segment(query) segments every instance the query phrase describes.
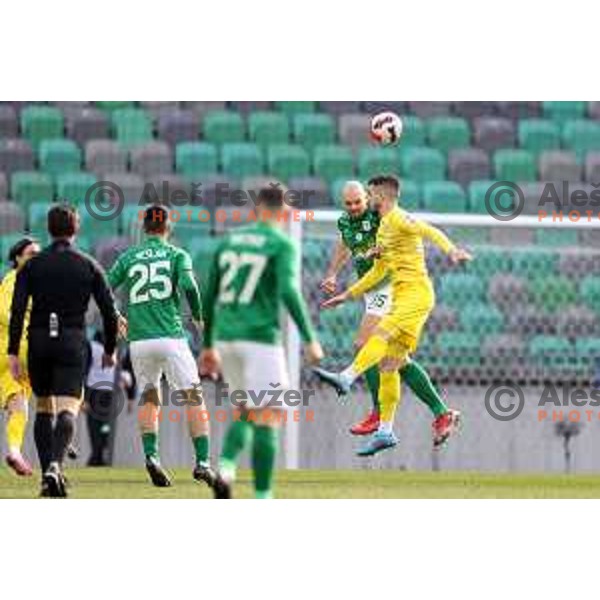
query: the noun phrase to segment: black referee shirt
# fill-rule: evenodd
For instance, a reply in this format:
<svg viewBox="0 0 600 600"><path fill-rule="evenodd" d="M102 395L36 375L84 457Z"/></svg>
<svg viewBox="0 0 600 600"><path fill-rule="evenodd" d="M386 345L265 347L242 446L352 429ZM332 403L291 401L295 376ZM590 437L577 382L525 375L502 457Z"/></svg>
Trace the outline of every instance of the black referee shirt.
<svg viewBox="0 0 600 600"><path fill-rule="evenodd" d="M93 297L100 311L103 320L105 337L105 350L109 355L114 352L116 345L118 314L113 296L102 269L96 261L76 249L66 240L57 240L27 262L17 275L10 316L8 354L18 355L23 329L24 320L30 296L32 300L30 329L45 329L49 331L50 316L53 312L57 315L59 328L83 329L85 325L85 318L90 298Z"/></svg>

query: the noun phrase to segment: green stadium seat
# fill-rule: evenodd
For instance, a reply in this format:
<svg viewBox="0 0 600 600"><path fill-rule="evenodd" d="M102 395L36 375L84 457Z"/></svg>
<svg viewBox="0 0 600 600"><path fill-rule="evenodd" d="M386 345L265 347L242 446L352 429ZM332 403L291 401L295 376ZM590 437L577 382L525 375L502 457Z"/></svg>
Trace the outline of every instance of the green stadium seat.
<svg viewBox="0 0 600 600"><path fill-rule="evenodd" d="M407 179L401 179L400 206L409 212L414 211L418 211L422 209L422 195L420 186L414 181Z"/></svg>
<svg viewBox="0 0 600 600"><path fill-rule="evenodd" d="M580 288L580 298L587 307L600 314L600 277L588 276L581 281Z"/></svg>
<svg viewBox="0 0 600 600"><path fill-rule="evenodd" d="M310 172L310 158L305 149L300 146L287 144L285 145L273 145L268 148L268 172L280 180L287 181L294 177L301 177L308 176Z"/></svg>
<svg viewBox="0 0 600 600"><path fill-rule="evenodd" d="M404 149L401 153L401 165L404 176L418 183L422 183L427 181L444 180L446 175L446 161L444 155L438 150L432 148L420 147L416 147Z"/></svg>
<svg viewBox="0 0 600 600"><path fill-rule="evenodd" d="M112 112L121 109L135 108L135 101L96 101L95 104L98 108L103 110L107 112Z"/></svg>
<svg viewBox="0 0 600 600"><path fill-rule="evenodd" d="M469 303L462 308L460 314L460 323L463 330L467 333L482 336L498 334L503 332L504 326L504 317L500 311L492 305L484 303Z"/></svg>
<svg viewBox="0 0 600 600"><path fill-rule="evenodd" d="M81 151L75 142L66 139L42 140L39 146L39 159L42 170L50 174L55 175L62 173L76 172L80 171L82 158Z"/></svg>
<svg viewBox="0 0 600 600"><path fill-rule="evenodd" d="M489 214L486 205L486 198L491 187L500 182L492 180L478 180L470 183L468 187L468 207L470 212L484 214ZM493 198L490 199L492 202L494 198L500 197L502 206L506 206L507 210L510 209L509 202L510 197L515 197L514 192L510 187L507 187L507 194L502 193L502 188L494 188L493 193ZM496 208L495 204L491 204Z"/></svg>
<svg viewBox="0 0 600 600"><path fill-rule="evenodd" d="M549 369L563 368L568 366L572 361L574 353L574 349L571 343L565 338L555 336L539 335L532 338L529 343L529 355L535 365Z"/></svg>
<svg viewBox="0 0 600 600"><path fill-rule="evenodd" d="M153 129L152 120L148 113L143 109L129 108L120 108L113 111L112 116L112 124L114 135L117 141L125 147L151 141L153 138Z"/></svg>
<svg viewBox="0 0 600 600"><path fill-rule="evenodd" d="M89 189L97 182L96 176L91 173L65 173L56 177L56 191L58 199L64 199L71 203L81 206L84 202Z"/></svg>
<svg viewBox="0 0 600 600"><path fill-rule="evenodd" d="M401 148L414 147L421 147L426 145L425 127L422 120L415 116L402 116L403 130L401 141Z"/></svg>
<svg viewBox="0 0 600 600"><path fill-rule="evenodd" d="M440 182L427 182L423 184L423 207L424 211L447 213L465 212L469 209L466 196L462 186L455 182L442 181Z"/></svg>
<svg viewBox="0 0 600 600"><path fill-rule="evenodd" d="M537 228L535 231L535 244L542 246L554 247L567 246L576 246L578 243L578 238L577 231L573 229L553 228Z"/></svg>
<svg viewBox="0 0 600 600"><path fill-rule="evenodd" d="M85 235L93 246L107 238L114 237L118 237L120 225L120 220L118 215L113 218L105 220L96 219L88 210L83 209L79 211L80 216L81 228Z"/></svg>
<svg viewBox="0 0 600 600"><path fill-rule="evenodd" d="M452 332L443 332L437 338L435 354L440 354L444 357L440 364L443 367L463 368L476 367L480 367L480 347L481 345L480 336L468 333Z"/></svg>
<svg viewBox="0 0 600 600"><path fill-rule="evenodd" d="M54 197L54 189L51 177L47 174L41 172L27 171L15 172L11 179L11 197L16 202L26 211L31 203L36 202L44 202L49 203L53 201Z"/></svg>
<svg viewBox="0 0 600 600"><path fill-rule="evenodd" d="M579 338L575 340L575 351L579 363L587 366L588 371L597 368L600 361L600 338Z"/></svg>
<svg viewBox="0 0 600 600"><path fill-rule="evenodd" d="M308 113L314 113L317 108L317 101L276 101L275 105L278 110L289 116Z"/></svg>
<svg viewBox="0 0 600 600"><path fill-rule="evenodd" d="M458 117L439 117L430 119L427 123L427 129L429 145L447 154L451 150L469 147L471 135L469 126L466 120Z"/></svg>
<svg viewBox="0 0 600 600"><path fill-rule="evenodd" d="M249 137L251 141L257 144L265 151L268 145L280 144L286 144L289 142L290 132L289 121L285 116L279 113L269 112L257 112L250 114L248 120L248 127Z"/></svg>
<svg viewBox="0 0 600 600"><path fill-rule="evenodd" d="M47 215L49 207L49 204L45 202L34 202L29 205L28 212L28 217L27 221L30 232L42 242L47 241Z"/></svg>
<svg viewBox="0 0 600 600"><path fill-rule="evenodd" d="M481 278L487 278L497 273L508 273L512 265L510 250L491 247L483 247L477 249L472 260L469 264L468 268L470 272Z"/></svg>
<svg viewBox="0 0 600 600"><path fill-rule="evenodd" d="M240 179L262 174L264 170L263 158L259 148L256 144L244 143L227 143L223 145L221 155L221 162L224 173L233 177Z"/></svg>
<svg viewBox="0 0 600 600"><path fill-rule="evenodd" d="M21 129L23 137L27 139L36 150L41 141L45 139L52 139L64 137L64 121L62 112L55 107L35 105L25 107L21 113Z"/></svg>
<svg viewBox="0 0 600 600"><path fill-rule="evenodd" d="M565 147L574 151L579 160L583 161L588 152L600 150L600 124L594 121L586 120L575 120L566 122L563 129L562 140Z"/></svg>
<svg viewBox="0 0 600 600"><path fill-rule="evenodd" d="M472 246L485 245L489 243L489 233L487 228L483 227L462 227L462 226L455 229L450 229L449 234L452 240L461 245ZM479 255L480 249L477 249L477 258Z"/></svg>
<svg viewBox="0 0 600 600"><path fill-rule="evenodd" d="M228 111L216 111L208 113L204 118L203 125L204 139L208 142L219 145L227 143L243 142L245 135L244 123L240 114Z"/></svg>
<svg viewBox="0 0 600 600"><path fill-rule="evenodd" d="M561 123L571 119L575 119L586 118L587 102L583 101L544 101L542 103L543 113L545 117Z"/></svg>
<svg viewBox="0 0 600 600"><path fill-rule="evenodd" d="M533 278L529 280L529 289L530 297L540 309L546 312L552 312L563 308L576 302L577 294L574 283L566 277L554 276L548 277L532 272L531 275Z"/></svg>
<svg viewBox="0 0 600 600"><path fill-rule="evenodd" d="M126 204L123 208L119 217L119 228L123 235L130 235L136 232L140 229L141 225L139 214L144 208L135 204Z"/></svg>
<svg viewBox="0 0 600 600"><path fill-rule="evenodd" d="M331 145L335 143L335 121L330 115L324 114L299 114L294 117L293 123L294 137L295 141L310 150L314 150L317 146L324 145Z"/></svg>
<svg viewBox="0 0 600 600"><path fill-rule="evenodd" d="M343 146L332 145L328 146L319 146L315 149L313 159L313 167L315 175L322 177L326 182L330 184L337 179L345 178L349 179L353 178L354 172L354 163L352 153L350 149Z"/></svg>
<svg viewBox="0 0 600 600"><path fill-rule="evenodd" d="M494 156L495 177L500 181L521 182L532 182L537 180L537 168L535 156L530 152L523 150L504 149L496 152Z"/></svg>
<svg viewBox="0 0 600 600"><path fill-rule="evenodd" d="M200 175L215 174L218 170L218 165L217 150L216 146L210 143L198 142L186 142L176 145L176 171L184 176L193 177Z"/></svg>
<svg viewBox="0 0 600 600"><path fill-rule="evenodd" d="M200 244L193 254L193 267L198 276L201 289L206 285L214 257L215 252L219 243L219 239L210 236L200 238Z"/></svg>
<svg viewBox="0 0 600 600"><path fill-rule="evenodd" d="M520 250L516 250L511 253L512 269L513 273L531 278L534 275L541 277L553 277L556 272L557 257L554 253L535 249L531 250L525 249Z"/></svg>
<svg viewBox="0 0 600 600"><path fill-rule="evenodd" d="M367 147L360 148L358 155L358 174L361 179L367 180L374 176L382 174L389 174L400 175L400 163L398 155L395 149L391 148L377 147Z"/></svg>
<svg viewBox="0 0 600 600"><path fill-rule="evenodd" d="M481 278L473 274L457 273L450 273L442 276L440 280L440 287L439 298L445 304L452 307L461 307L468 303L480 303L485 300L484 291L484 283Z"/></svg>
<svg viewBox="0 0 600 600"><path fill-rule="evenodd" d="M546 150L556 150L560 148L560 132L559 125L549 120L535 119L525 120L519 121L518 132L519 145L525 150L527 150L537 155Z"/></svg>

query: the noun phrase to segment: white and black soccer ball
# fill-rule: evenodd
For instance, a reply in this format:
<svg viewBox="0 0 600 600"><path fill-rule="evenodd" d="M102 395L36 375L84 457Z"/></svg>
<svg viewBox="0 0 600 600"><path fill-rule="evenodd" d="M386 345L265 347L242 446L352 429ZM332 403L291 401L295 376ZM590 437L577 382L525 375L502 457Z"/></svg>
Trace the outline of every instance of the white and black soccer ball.
<svg viewBox="0 0 600 600"><path fill-rule="evenodd" d="M374 141L383 145L393 145L398 143L402 134L403 126L401 118L396 114L392 112L381 112L371 118L371 136Z"/></svg>

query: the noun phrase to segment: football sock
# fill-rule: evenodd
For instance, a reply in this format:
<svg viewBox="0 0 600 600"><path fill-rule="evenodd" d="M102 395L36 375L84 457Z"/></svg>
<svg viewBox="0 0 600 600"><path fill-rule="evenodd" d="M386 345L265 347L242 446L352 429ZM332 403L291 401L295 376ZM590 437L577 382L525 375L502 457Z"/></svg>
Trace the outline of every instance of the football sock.
<svg viewBox="0 0 600 600"><path fill-rule="evenodd" d="M425 403L436 417L447 412L448 408L436 388L433 384L426 370L417 361L411 360L399 371L402 379L421 401Z"/></svg>
<svg viewBox="0 0 600 600"><path fill-rule="evenodd" d="M56 422L54 427L52 445L52 461L61 465L64 461L67 449L73 439L75 431L75 416L69 411L62 411L57 416Z"/></svg>
<svg viewBox="0 0 600 600"><path fill-rule="evenodd" d="M343 372L343 375L353 376L355 378L365 372L370 368L378 364L384 358L388 345L387 340L380 336L375 335L370 337L364 346L358 352L351 366Z"/></svg>
<svg viewBox="0 0 600 600"><path fill-rule="evenodd" d="M151 457L158 458L158 432L146 432L142 434L142 442L144 454L147 457Z"/></svg>
<svg viewBox="0 0 600 600"><path fill-rule="evenodd" d="M37 412L34 424L34 438L41 470L43 474L47 471L52 459L53 418L53 414Z"/></svg>
<svg viewBox="0 0 600 600"><path fill-rule="evenodd" d="M196 459L196 463L200 465L206 465L209 463L210 451L210 444L208 435L202 435L193 439L193 443L195 452Z"/></svg>
<svg viewBox="0 0 600 600"><path fill-rule="evenodd" d="M25 412L21 410L10 411L6 425L6 435L7 445L10 452L19 452L23 444L27 420L27 416Z"/></svg>
<svg viewBox="0 0 600 600"><path fill-rule="evenodd" d="M252 458L252 464L254 472L256 498L266 497L271 494L278 442L278 430L271 427L255 426L254 431L254 438Z"/></svg>
<svg viewBox="0 0 600 600"><path fill-rule="evenodd" d="M393 424L390 420L390 422L386 422L382 421L380 424L378 428L378 432L387 434L391 434L393 431Z"/></svg>
<svg viewBox="0 0 600 600"><path fill-rule="evenodd" d="M369 390L371 396L373 407L373 412L379 413L379 401L378 397L379 393L379 370L377 366L374 366L366 370L365 374L364 374L367 386Z"/></svg>
<svg viewBox="0 0 600 600"><path fill-rule="evenodd" d="M385 423L389 424L390 431L393 424L395 413L400 400L400 376L398 371L386 372L380 372L380 390L379 394L380 410L380 418L381 426L388 427Z"/></svg>
<svg viewBox="0 0 600 600"><path fill-rule="evenodd" d="M236 470L238 457L247 445L252 436L253 424L247 421L247 415L242 414L239 420L234 420L231 424L226 433L223 443L219 465L219 469L221 473L226 479L231 480L235 479Z"/></svg>

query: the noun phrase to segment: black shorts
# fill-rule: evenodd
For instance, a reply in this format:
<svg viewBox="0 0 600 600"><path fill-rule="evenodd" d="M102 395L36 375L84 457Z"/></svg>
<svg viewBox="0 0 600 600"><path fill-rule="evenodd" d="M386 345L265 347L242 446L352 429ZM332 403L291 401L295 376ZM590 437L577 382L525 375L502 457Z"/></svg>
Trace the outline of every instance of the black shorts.
<svg viewBox="0 0 600 600"><path fill-rule="evenodd" d="M31 329L29 333L28 360L28 369L32 390L37 397L60 396L81 397L84 383L86 365L87 343L85 333L82 329L65 329L61 330L57 338L50 338L47 329Z"/></svg>

